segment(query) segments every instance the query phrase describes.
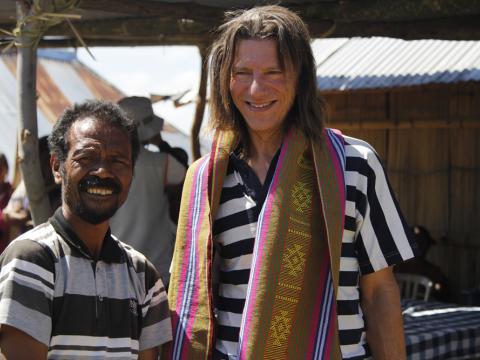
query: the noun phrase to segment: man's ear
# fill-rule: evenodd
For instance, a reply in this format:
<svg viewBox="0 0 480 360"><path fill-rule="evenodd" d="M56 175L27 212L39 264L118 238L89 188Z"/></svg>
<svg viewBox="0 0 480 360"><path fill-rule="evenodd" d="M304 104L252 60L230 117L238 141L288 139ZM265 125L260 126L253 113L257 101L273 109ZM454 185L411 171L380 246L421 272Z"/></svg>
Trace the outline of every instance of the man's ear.
<svg viewBox="0 0 480 360"><path fill-rule="evenodd" d="M61 167L60 162L56 154L51 154L50 159L50 164L54 178L56 184L60 185L62 184L62 180Z"/></svg>

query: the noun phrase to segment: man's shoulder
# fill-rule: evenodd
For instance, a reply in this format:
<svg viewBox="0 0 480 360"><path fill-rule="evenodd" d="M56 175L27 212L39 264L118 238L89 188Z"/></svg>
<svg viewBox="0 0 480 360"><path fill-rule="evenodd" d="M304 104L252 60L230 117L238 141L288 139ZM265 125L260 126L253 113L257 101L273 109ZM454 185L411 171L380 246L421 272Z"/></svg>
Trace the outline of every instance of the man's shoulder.
<svg viewBox="0 0 480 360"><path fill-rule="evenodd" d="M13 240L14 241L28 239L41 242L50 241L55 238L56 238L57 234L53 226L48 221L39 225L20 235L20 236Z"/></svg>
<svg viewBox="0 0 480 360"><path fill-rule="evenodd" d="M41 224L21 235L12 241L5 250L1 257L2 260L17 257L28 259L35 259L39 257L43 257L46 255L51 256L55 247L55 243L58 239L58 235L50 223L46 222L46 223Z"/></svg>
<svg viewBox="0 0 480 360"><path fill-rule="evenodd" d="M193 162L189 167L187 171L187 174L191 176L200 168L206 165L208 165L208 163L210 159L210 154L206 154Z"/></svg>
<svg viewBox="0 0 480 360"><path fill-rule="evenodd" d="M383 164L374 147L364 140L346 135L341 133L336 133L336 135L342 138L345 154L346 161L345 170L350 183L359 181L364 185L363 177L372 178L379 176L384 176ZM334 129L327 129L333 133Z"/></svg>
<svg viewBox="0 0 480 360"><path fill-rule="evenodd" d="M357 138L346 135L342 133L336 136L342 136L344 142L345 150L347 157L358 157L366 159L370 156L376 154L376 152L372 145L370 145L367 141Z"/></svg>
<svg viewBox="0 0 480 360"><path fill-rule="evenodd" d="M2 282L18 281L21 286L36 287L39 281L43 284L39 287L46 287L48 293L52 292L55 273L55 264L58 260L56 254L54 242L56 241L57 235L52 226L48 223L44 223L31 230L12 241L0 256L0 277Z"/></svg>
<svg viewBox="0 0 480 360"><path fill-rule="evenodd" d="M57 260L53 248L58 235L49 223L44 223L25 233L11 242L0 256L0 287L4 290L0 294L1 301L0 310L0 323L8 325L21 331L48 346L50 342L52 324L51 317L52 303L55 292L56 269L55 265Z"/></svg>
<svg viewBox="0 0 480 360"><path fill-rule="evenodd" d="M121 241L121 240L116 237L117 236L111 235L114 240L123 251L127 257L127 263L134 267L135 272L139 273L144 272L155 270L155 268L145 255L130 245Z"/></svg>
<svg viewBox="0 0 480 360"><path fill-rule="evenodd" d="M183 189L189 188L195 184L203 175L201 174L209 174L205 172L209 170L208 165L209 167L210 154L207 154L193 162L187 170L185 177Z"/></svg>
<svg viewBox="0 0 480 360"><path fill-rule="evenodd" d="M124 242L115 235L111 234L113 235L111 235L113 239L117 244L125 253L129 258L138 260L143 261L146 257L146 256L132 246Z"/></svg>

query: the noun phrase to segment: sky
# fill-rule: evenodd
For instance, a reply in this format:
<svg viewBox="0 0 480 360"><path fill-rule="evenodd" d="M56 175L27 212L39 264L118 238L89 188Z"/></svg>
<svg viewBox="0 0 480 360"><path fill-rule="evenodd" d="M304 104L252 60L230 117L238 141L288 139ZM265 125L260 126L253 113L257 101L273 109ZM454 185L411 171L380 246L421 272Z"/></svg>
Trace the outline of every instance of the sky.
<svg viewBox="0 0 480 360"><path fill-rule="evenodd" d="M79 60L94 70L129 96L148 96L152 94L172 94L191 89L197 92L200 70L200 56L197 48L193 46L159 46L155 47L97 47L89 48L96 60L92 59L85 49L79 49L77 53Z"/></svg>
<svg viewBox="0 0 480 360"><path fill-rule="evenodd" d="M162 95L172 95L191 90L190 99L197 94L200 76L201 60L197 47L191 46L158 46L156 47L94 47L90 49L95 59L91 57L85 49L78 49L77 54L79 60L115 86L128 96L144 96L149 97L153 94ZM196 105L192 103L175 109L172 101L161 101L153 104L154 112L185 134L190 134ZM179 146L185 149L191 158L190 144L189 139L175 134L163 132L163 138L173 146ZM207 138L202 131L201 136L205 147L201 149L203 154L209 147ZM204 126L209 112L206 112Z"/></svg>

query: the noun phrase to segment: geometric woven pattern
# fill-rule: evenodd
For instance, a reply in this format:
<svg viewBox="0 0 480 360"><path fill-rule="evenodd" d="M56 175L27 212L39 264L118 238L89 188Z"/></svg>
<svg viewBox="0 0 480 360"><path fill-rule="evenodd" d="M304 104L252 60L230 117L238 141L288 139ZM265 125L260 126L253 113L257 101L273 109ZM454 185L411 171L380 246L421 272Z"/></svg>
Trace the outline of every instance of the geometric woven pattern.
<svg viewBox="0 0 480 360"><path fill-rule="evenodd" d="M285 267L290 275L295 276L299 275L304 269L306 259L305 258L306 255L303 249L305 247L299 244L294 244L293 247L286 249L286 254L284 255Z"/></svg>
<svg viewBox="0 0 480 360"><path fill-rule="evenodd" d="M303 155L297 159L297 163L299 167L308 170L313 170L314 168L311 160L308 159Z"/></svg>
<svg viewBox="0 0 480 360"><path fill-rule="evenodd" d="M273 340L273 344L278 345L278 346L282 345L282 341L286 341L290 332L291 324L291 320L289 316L287 311L280 311L278 315L276 315L272 321L270 330L271 332L271 336Z"/></svg>
<svg viewBox="0 0 480 360"><path fill-rule="evenodd" d="M297 211L302 213L306 210L311 206L312 198L312 193L311 184L307 185L307 184L303 182L298 181L294 184L292 192L293 199L293 205Z"/></svg>

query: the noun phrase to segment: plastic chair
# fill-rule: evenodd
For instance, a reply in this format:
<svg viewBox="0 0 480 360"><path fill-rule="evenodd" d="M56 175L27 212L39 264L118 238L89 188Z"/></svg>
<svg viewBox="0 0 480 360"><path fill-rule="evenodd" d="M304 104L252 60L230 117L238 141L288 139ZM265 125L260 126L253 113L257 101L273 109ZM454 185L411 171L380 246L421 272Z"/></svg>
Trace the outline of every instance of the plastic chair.
<svg viewBox="0 0 480 360"><path fill-rule="evenodd" d="M431 291L433 287L433 282L428 278L424 276L415 274L399 273L394 273L397 280L402 298L405 299L414 299L419 300L428 301L430 297Z"/></svg>

